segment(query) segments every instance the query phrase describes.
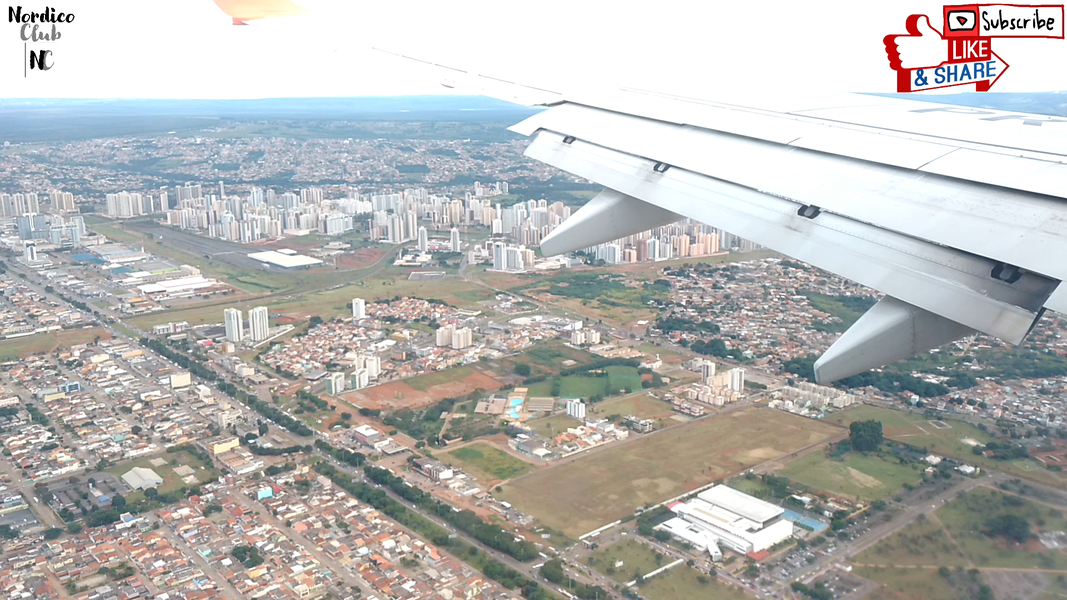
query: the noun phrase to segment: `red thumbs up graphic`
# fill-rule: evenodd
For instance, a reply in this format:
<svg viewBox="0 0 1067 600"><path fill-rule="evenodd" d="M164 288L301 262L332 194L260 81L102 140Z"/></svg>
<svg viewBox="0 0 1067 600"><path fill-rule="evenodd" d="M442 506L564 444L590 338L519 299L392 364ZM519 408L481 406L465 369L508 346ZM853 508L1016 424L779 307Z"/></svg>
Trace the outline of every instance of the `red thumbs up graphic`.
<svg viewBox="0 0 1067 600"><path fill-rule="evenodd" d="M946 44L940 33L930 25L929 18L925 15L910 15L906 22L907 35L888 35L883 39L891 68L897 71L938 66L945 60L946 52Z"/></svg>

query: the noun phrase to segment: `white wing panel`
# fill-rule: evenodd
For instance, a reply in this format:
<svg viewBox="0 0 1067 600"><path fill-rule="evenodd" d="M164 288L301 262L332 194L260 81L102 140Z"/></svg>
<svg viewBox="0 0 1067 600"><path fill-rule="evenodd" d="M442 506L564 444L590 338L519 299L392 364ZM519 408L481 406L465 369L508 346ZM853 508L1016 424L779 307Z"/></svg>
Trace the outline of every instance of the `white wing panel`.
<svg viewBox="0 0 1067 600"><path fill-rule="evenodd" d="M563 105L528 120L519 130L529 130L528 124L634 155L670 164L804 204L810 204L850 218L982 256L986 256L1061 280L1067 276L1067 201L914 171L693 127L685 127L573 105ZM1067 190L1067 180L1058 185ZM1050 173L1050 182L1059 178Z"/></svg>
<svg viewBox="0 0 1067 600"><path fill-rule="evenodd" d="M796 203L675 167L664 173L655 173L649 160L579 141L566 144L560 135L542 131L528 148L527 155L670 211L708 223L813 264L950 319L1014 343L1019 343L1030 329L1040 307L1056 283L1030 274L1013 286L989 278L988 274L994 262L831 214L823 214L814 221L796 216Z"/></svg>
<svg viewBox="0 0 1067 600"><path fill-rule="evenodd" d="M975 182L985 183L1047 195L1064 197L1067 193L1067 164L1056 163L968 149L959 149L924 166L919 170Z"/></svg>
<svg viewBox="0 0 1067 600"><path fill-rule="evenodd" d="M955 147L888 135L881 135L841 128L825 128L823 131L794 140L789 145L909 169L917 169L930 162L954 151Z"/></svg>

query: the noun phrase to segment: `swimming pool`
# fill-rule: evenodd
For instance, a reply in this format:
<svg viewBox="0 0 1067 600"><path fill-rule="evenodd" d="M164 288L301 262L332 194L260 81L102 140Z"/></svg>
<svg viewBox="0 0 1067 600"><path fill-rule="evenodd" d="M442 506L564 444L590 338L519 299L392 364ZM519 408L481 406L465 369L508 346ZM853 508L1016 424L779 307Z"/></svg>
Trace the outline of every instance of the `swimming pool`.
<svg viewBox="0 0 1067 600"><path fill-rule="evenodd" d="M824 531L829 527L826 523L800 514L794 511L787 509L786 508L782 516L786 520L801 524L812 529L818 534Z"/></svg>

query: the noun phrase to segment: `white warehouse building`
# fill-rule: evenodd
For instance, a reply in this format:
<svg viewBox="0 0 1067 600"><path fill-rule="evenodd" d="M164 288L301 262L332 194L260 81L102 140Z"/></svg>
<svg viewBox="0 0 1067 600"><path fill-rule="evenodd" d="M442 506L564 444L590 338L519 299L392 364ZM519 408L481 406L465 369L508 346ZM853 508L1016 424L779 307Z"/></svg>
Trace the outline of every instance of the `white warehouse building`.
<svg viewBox="0 0 1067 600"><path fill-rule="evenodd" d="M784 509L724 485L718 485L698 494L697 498L685 503L680 502L669 507L677 516L661 524L656 528L666 531L676 538L690 543L702 551L707 550L715 559L719 553L719 546L729 548L741 554L761 551L789 538L793 532L793 523L783 518Z"/></svg>

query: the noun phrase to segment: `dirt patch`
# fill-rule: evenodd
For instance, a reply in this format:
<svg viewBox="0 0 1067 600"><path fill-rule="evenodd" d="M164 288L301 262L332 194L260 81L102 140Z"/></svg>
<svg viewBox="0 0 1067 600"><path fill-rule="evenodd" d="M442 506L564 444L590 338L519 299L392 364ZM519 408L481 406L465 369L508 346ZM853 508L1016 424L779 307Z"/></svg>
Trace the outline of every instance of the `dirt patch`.
<svg viewBox="0 0 1067 600"><path fill-rule="evenodd" d="M436 399L455 398L467 395L479 390L494 391L503 387L502 383L479 371L474 371L469 375L461 380L432 386L427 391Z"/></svg>
<svg viewBox="0 0 1067 600"><path fill-rule="evenodd" d="M427 393L416 390L403 382L393 382L344 394L345 399L358 405L363 408L383 410L395 410L429 405L439 400Z"/></svg>
<svg viewBox="0 0 1067 600"><path fill-rule="evenodd" d="M349 254L349 253L337 256L336 263L339 267L348 268L364 268L370 266L380 260L384 253L380 250L376 248L364 248Z"/></svg>
<svg viewBox="0 0 1067 600"><path fill-rule="evenodd" d="M876 478L866 474L853 468L849 467L848 469L848 473L853 482L862 487L871 488L881 487L884 484Z"/></svg>

